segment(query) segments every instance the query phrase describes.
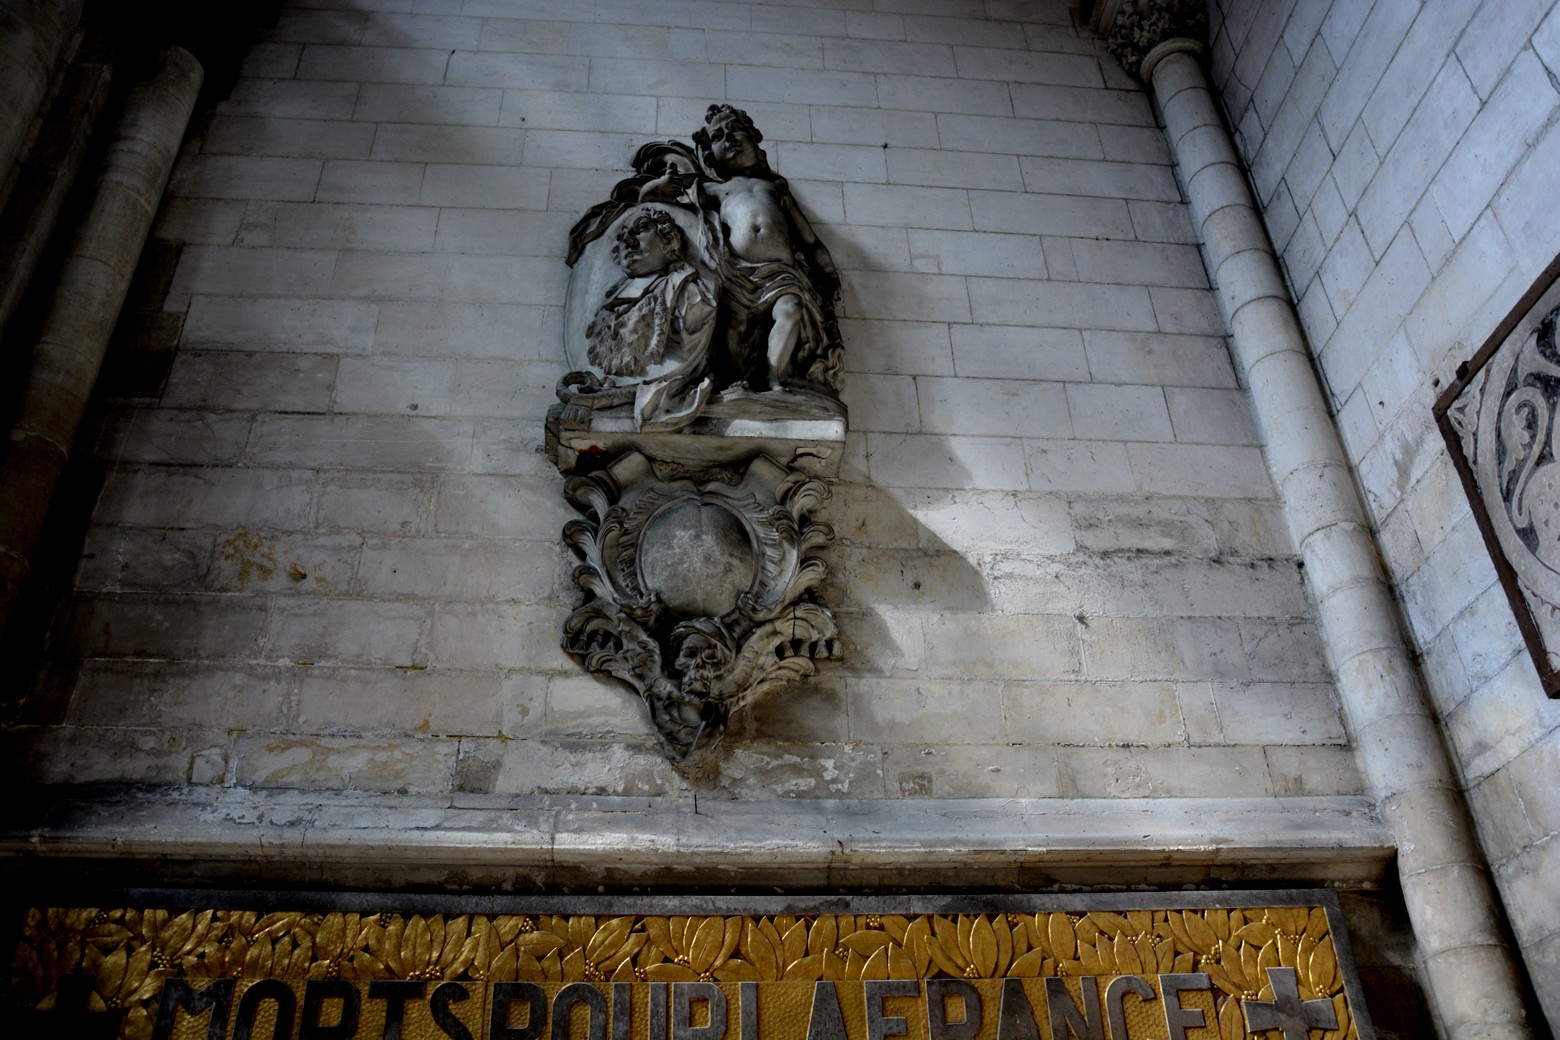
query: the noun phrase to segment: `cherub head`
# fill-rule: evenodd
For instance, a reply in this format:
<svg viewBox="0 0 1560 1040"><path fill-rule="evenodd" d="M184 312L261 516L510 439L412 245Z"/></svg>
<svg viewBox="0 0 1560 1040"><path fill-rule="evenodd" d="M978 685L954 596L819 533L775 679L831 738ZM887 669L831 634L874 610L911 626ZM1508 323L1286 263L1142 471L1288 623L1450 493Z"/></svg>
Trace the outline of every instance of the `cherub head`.
<svg viewBox="0 0 1560 1040"><path fill-rule="evenodd" d="M766 153L758 146L764 139L747 113L728 104L709 105L704 126L693 134L693 139L706 166L718 175L769 173L769 168Z"/></svg>
<svg viewBox="0 0 1560 1040"><path fill-rule="evenodd" d="M612 250L613 259L625 273L632 277L638 277L663 271L681 258L683 249L682 233L673 217L663 209L647 207L622 226L617 235Z"/></svg>

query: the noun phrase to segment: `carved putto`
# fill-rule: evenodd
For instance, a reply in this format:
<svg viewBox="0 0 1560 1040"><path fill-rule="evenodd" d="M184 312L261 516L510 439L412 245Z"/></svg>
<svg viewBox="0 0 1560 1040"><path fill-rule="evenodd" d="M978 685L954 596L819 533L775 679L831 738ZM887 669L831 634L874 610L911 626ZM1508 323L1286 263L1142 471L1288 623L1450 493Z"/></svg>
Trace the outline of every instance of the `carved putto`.
<svg viewBox="0 0 1560 1040"><path fill-rule="evenodd" d="M646 143L632 157L633 172L578 221L570 233L567 261L573 269L565 314L565 350L570 366L548 418L548 454L567 475L566 496L584 518L569 522L563 535L579 561L572 576L586 597L564 623L563 646L593 672L614 676L642 696L667 758L689 763L716 746L733 714L778 685L813 673L815 659L838 656L834 617L816 595L826 567L816 554L833 536L813 515L829 495L823 476L838 468L846 411L839 397L843 354L833 305L840 285L832 258L761 147L762 136L745 111L712 104L690 144L669 140Z"/></svg>

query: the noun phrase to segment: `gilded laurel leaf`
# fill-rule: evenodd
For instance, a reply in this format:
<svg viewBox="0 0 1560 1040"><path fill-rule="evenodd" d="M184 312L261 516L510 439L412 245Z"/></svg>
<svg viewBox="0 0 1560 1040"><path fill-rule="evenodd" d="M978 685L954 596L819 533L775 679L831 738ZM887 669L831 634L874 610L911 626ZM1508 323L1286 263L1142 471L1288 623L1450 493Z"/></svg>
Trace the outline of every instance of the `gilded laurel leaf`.
<svg viewBox="0 0 1560 1040"><path fill-rule="evenodd" d="M1097 944L1086 942L1079 944L1078 955L1085 967L1087 974L1096 975L1117 974L1115 961L1110 940L1102 937Z"/></svg>
<svg viewBox="0 0 1560 1040"><path fill-rule="evenodd" d="M593 931L584 945L584 953L587 960L593 964L602 964L613 960L623 948L636 920L631 916L621 916L607 921Z"/></svg>
<svg viewBox="0 0 1560 1040"><path fill-rule="evenodd" d="M272 940L294 933L303 916L300 912L280 912L267 915L255 923L253 935L257 938L262 937Z"/></svg>
<svg viewBox="0 0 1560 1040"><path fill-rule="evenodd" d="M492 981L520 981L519 970L519 955L517 950L511 945L500 950L498 954L489 964L487 968L487 978ZM630 969L630 979L632 974Z"/></svg>
<svg viewBox="0 0 1560 1040"><path fill-rule="evenodd" d="M1006 915L997 915L990 924L996 941L996 958L993 969L988 977L998 977L1005 975L1014 955L1014 929L1008 924Z"/></svg>
<svg viewBox="0 0 1560 1040"><path fill-rule="evenodd" d="M1033 978L1041 976L1041 968L1045 960L1045 950L1035 949L1027 952L1016 958L1008 971L1008 976Z"/></svg>
<svg viewBox="0 0 1560 1040"><path fill-rule="evenodd" d="M1264 985L1267 979L1266 968L1277 967L1282 963L1280 957L1280 938L1276 938L1260 948L1257 958L1257 977L1264 980Z"/></svg>
<svg viewBox="0 0 1560 1040"><path fill-rule="evenodd" d="M408 923L402 936L400 962L405 974L412 975L423 971L431 962L434 955L434 941L429 921L425 920L421 915L416 915Z"/></svg>
<svg viewBox="0 0 1560 1040"><path fill-rule="evenodd" d="M1129 929L1133 935L1143 935L1152 931L1154 924L1154 911L1130 911L1124 915L1128 922Z"/></svg>
<svg viewBox="0 0 1560 1040"><path fill-rule="evenodd" d="M1143 974L1145 970L1138 956L1137 951L1127 933L1123 931L1117 934L1111 945L1111 949L1117 971L1128 974Z"/></svg>
<svg viewBox="0 0 1560 1040"><path fill-rule="evenodd" d="M807 937L807 927L805 921L796 921L783 931L783 955L782 959L786 970L799 961L808 954Z"/></svg>
<svg viewBox="0 0 1560 1040"><path fill-rule="evenodd" d="M778 980L781 976L781 967L777 945L760 925L749 922L744 932L741 950L743 957L754 966L758 979L765 981Z"/></svg>
<svg viewBox="0 0 1560 1040"><path fill-rule="evenodd" d="M532 954L521 949L517 954L517 981L542 982L546 980L539 960Z"/></svg>
<svg viewBox="0 0 1560 1040"><path fill-rule="evenodd" d="M1322 995L1332 994L1341 986L1336 955L1331 938L1328 937L1317 944L1303 973L1314 991Z"/></svg>
<svg viewBox="0 0 1560 1040"><path fill-rule="evenodd" d="M787 966L783 975L783 981L816 981L824 977L824 956L820 954L813 954L802 957L791 963Z"/></svg>
<svg viewBox="0 0 1560 1040"><path fill-rule="evenodd" d="M1152 962L1155 966L1155 972L1162 974L1171 973L1174 969L1175 948L1172 942L1160 940L1145 939L1144 941L1150 945L1153 956Z"/></svg>
<svg viewBox="0 0 1560 1040"><path fill-rule="evenodd" d="M1280 933L1277 938L1276 949L1277 957L1276 964L1295 967L1299 964L1298 953L1298 946L1295 935L1300 933Z"/></svg>
<svg viewBox="0 0 1560 1040"><path fill-rule="evenodd" d="M882 928L887 933L897 942L903 945L910 922L907 918L901 915L883 915L881 919Z"/></svg>
<svg viewBox="0 0 1560 1040"><path fill-rule="evenodd" d="M820 954L834 949L837 944L838 934L838 925L833 915L823 915L815 921L808 933L807 952L811 954Z"/></svg>
<svg viewBox="0 0 1560 1040"><path fill-rule="evenodd" d="M1186 935L1187 943L1195 952L1205 955L1212 954L1219 943L1219 937L1207 921L1198 913L1189 911L1180 914Z"/></svg>
<svg viewBox="0 0 1560 1040"><path fill-rule="evenodd" d="M1245 1040L1247 1034L1240 999L1233 996L1223 998L1218 1011L1218 1026L1221 1040Z"/></svg>
<svg viewBox="0 0 1560 1040"><path fill-rule="evenodd" d="M1029 915L1022 915L1010 929L1011 945L1011 957L1016 958L1030 951L1034 946L1033 940L1032 919Z"/></svg>
<svg viewBox="0 0 1560 1040"><path fill-rule="evenodd" d="M553 932L540 930L517 935L513 944L517 949L527 951L539 958L553 952L567 948L569 942Z"/></svg>
<svg viewBox="0 0 1560 1040"><path fill-rule="evenodd" d="M668 918L656 916L643 918L644 929L654 947L668 958L676 957L676 948L670 937L670 923Z"/></svg>
<svg viewBox="0 0 1560 1040"><path fill-rule="evenodd" d="M1175 955L1173 961L1173 972L1182 974L1194 972L1195 962L1195 958L1193 953L1189 952L1184 952Z"/></svg>
<svg viewBox="0 0 1560 1040"><path fill-rule="evenodd" d="M1219 962L1205 961L1201 966L1202 971L1206 973L1217 988L1232 996L1239 996L1245 991L1245 987L1237 980L1231 977L1228 971L1227 966Z"/></svg>
<svg viewBox="0 0 1560 1040"><path fill-rule="evenodd" d="M932 962L940 970L951 977L958 978L963 977L964 966L957 958L957 948L950 952L945 942L936 936L932 936L926 940L924 947ZM952 939L956 943L956 935L952 935Z"/></svg>
<svg viewBox="0 0 1560 1040"><path fill-rule="evenodd" d="M595 917L590 915L577 915L569 918L566 934L571 946L582 949L586 948L597 929Z"/></svg>
<svg viewBox="0 0 1560 1040"><path fill-rule="evenodd" d="M752 964L738 958L731 958L722 962L713 974L718 981L728 982L761 981L756 970Z"/></svg>
<svg viewBox="0 0 1560 1040"><path fill-rule="evenodd" d="M1248 945L1238 947L1238 953L1234 958L1226 956L1226 963L1230 963L1232 976L1234 975L1234 965L1238 963L1241 978L1244 982L1244 990L1249 991L1259 990L1266 980L1265 973L1260 970L1259 962L1260 950Z"/></svg>
<svg viewBox="0 0 1560 1040"><path fill-rule="evenodd" d="M718 963L725 929L723 919L716 917L704 918L698 925L688 949L688 957L692 968L699 973L709 972Z"/></svg>
<svg viewBox="0 0 1560 1040"><path fill-rule="evenodd" d="M731 917L725 919L723 923L723 936L720 950L717 957L717 964L723 963L735 953L739 945L743 926L743 919L739 917Z"/></svg>
<svg viewBox="0 0 1560 1040"><path fill-rule="evenodd" d="M1234 938L1237 942L1251 943L1260 947L1275 941L1278 932L1273 925L1266 921L1254 921L1245 925L1235 933Z"/></svg>
<svg viewBox="0 0 1560 1040"><path fill-rule="evenodd" d="M644 969L645 975L648 980L654 982L690 982L699 980L699 974L687 966L670 962L662 962L650 966Z"/></svg>
<svg viewBox="0 0 1560 1040"><path fill-rule="evenodd" d="M1332 1000L1338 1028L1324 1032L1324 1040L1349 1040L1357 1035L1357 1030L1343 995L1339 994Z"/></svg>
<svg viewBox="0 0 1560 1040"><path fill-rule="evenodd" d="M887 958L887 977L891 979L918 979L922 977L923 969L917 966L916 960L902 948L890 946L886 948Z"/></svg>
<svg viewBox="0 0 1560 1040"><path fill-rule="evenodd" d="M1073 927L1079 943L1093 943L1102 931L1099 926L1086 915L1078 920Z"/></svg>
<svg viewBox="0 0 1560 1040"><path fill-rule="evenodd" d="M911 959L915 969L911 978L927 978L931 963L931 957L928 946L931 941L931 924L929 918L923 915L915 919L908 928L903 946L906 953Z"/></svg>
<svg viewBox="0 0 1560 1040"><path fill-rule="evenodd" d="M585 981L585 958L583 950L575 948L562 958L561 965L561 971L566 982Z"/></svg>
<svg viewBox="0 0 1560 1040"><path fill-rule="evenodd" d="M1102 911L1094 911L1087 915L1088 920L1106 934L1114 938L1124 934L1129 934L1134 931L1126 918L1118 914Z"/></svg>
<svg viewBox="0 0 1560 1040"><path fill-rule="evenodd" d="M1310 911L1305 928L1305 934L1312 939L1319 941L1329 933L1329 927L1324 907L1315 907Z"/></svg>
<svg viewBox="0 0 1560 1040"><path fill-rule="evenodd" d="M1059 961L1073 960L1076 956L1077 946L1077 935L1074 922L1066 913L1052 913L1048 915L1047 934L1051 955Z"/></svg>
<svg viewBox="0 0 1560 1040"><path fill-rule="evenodd" d="M474 943L475 947L468 970L472 978L482 982L488 980L490 968L503 948L497 931L490 919L484 916L473 917L470 941Z"/></svg>
<svg viewBox="0 0 1560 1040"><path fill-rule="evenodd" d="M840 945L849 950L868 956L886 947L893 941L887 932L872 930L863 930L854 932L841 938Z"/></svg>
<svg viewBox="0 0 1560 1040"><path fill-rule="evenodd" d="M976 918L969 931L969 963L980 978L990 978L999 976L999 951L997 938L993 924L982 914ZM1006 963L1004 958L1000 968L1005 970Z"/></svg>
<svg viewBox="0 0 1560 1040"><path fill-rule="evenodd" d="M961 965L957 970L949 971L957 977L967 956L961 951L961 945L956 924L942 916L938 915L932 917L930 922L934 940L939 948L940 953L952 963ZM938 953L933 953L934 960Z"/></svg>
<svg viewBox="0 0 1560 1040"><path fill-rule="evenodd" d="M859 977L864 980L884 980L890 978L889 971L888 947L880 947L880 948L867 957L862 965Z"/></svg>

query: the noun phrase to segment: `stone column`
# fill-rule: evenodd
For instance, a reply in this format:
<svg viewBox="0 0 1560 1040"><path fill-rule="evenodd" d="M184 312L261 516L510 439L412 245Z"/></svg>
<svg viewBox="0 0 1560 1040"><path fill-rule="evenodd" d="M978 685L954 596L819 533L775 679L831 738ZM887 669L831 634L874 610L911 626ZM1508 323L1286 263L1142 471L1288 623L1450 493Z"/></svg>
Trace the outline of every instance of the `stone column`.
<svg viewBox="0 0 1560 1040"><path fill-rule="evenodd" d="M171 46L153 57L151 73L131 90L91 190L88 206L75 227L41 325L0 476L0 633L5 630L25 579L132 276L161 199L202 82L203 68L188 52Z"/></svg>
<svg viewBox="0 0 1560 1040"><path fill-rule="evenodd" d="M81 19L83 0L0 0L0 185L5 185L25 143L32 122L46 99L52 79ZM0 205L4 204L6 191L0 190Z"/></svg>
<svg viewBox="0 0 1560 1040"><path fill-rule="evenodd" d="M1520 968L1508 940L1502 912L1452 764L1408 644L1346 456L1311 362L1310 353L1251 190L1199 58L1205 21L1200 0L1124 0L1119 10L1095 11L1097 29L1108 30L1110 49L1151 88L1248 390L1268 462L1316 598L1319 619L1362 770L1397 845L1400 881L1430 990L1447 1036L1464 1040L1528 1037Z"/></svg>

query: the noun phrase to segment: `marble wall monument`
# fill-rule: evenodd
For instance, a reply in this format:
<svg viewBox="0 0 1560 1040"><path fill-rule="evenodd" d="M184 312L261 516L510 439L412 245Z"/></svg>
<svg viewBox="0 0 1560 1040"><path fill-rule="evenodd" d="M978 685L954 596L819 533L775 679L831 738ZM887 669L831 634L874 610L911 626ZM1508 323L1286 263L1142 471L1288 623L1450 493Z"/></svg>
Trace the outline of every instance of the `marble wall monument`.
<svg viewBox="0 0 1560 1040"><path fill-rule="evenodd" d="M847 414L839 395L843 352L834 307L840 285L834 263L784 180L770 167L758 128L743 110L712 104L690 144L670 139L646 143L632 156L633 171L571 228L566 259L572 270L565 313L565 351L571 370L560 380L547 425L548 454L568 479L565 496L585 517L567 524L564 537L579 560L573 577L586 596L564 624L563 646L594 672L616 676L643 697L668 758L687 763L715 745L731 715L772 688L813 673L813 660L838 656L834 619L815 591L826 570L816 554L833 536L813 515L828 497L827 478L837 473Z"/></svg>

